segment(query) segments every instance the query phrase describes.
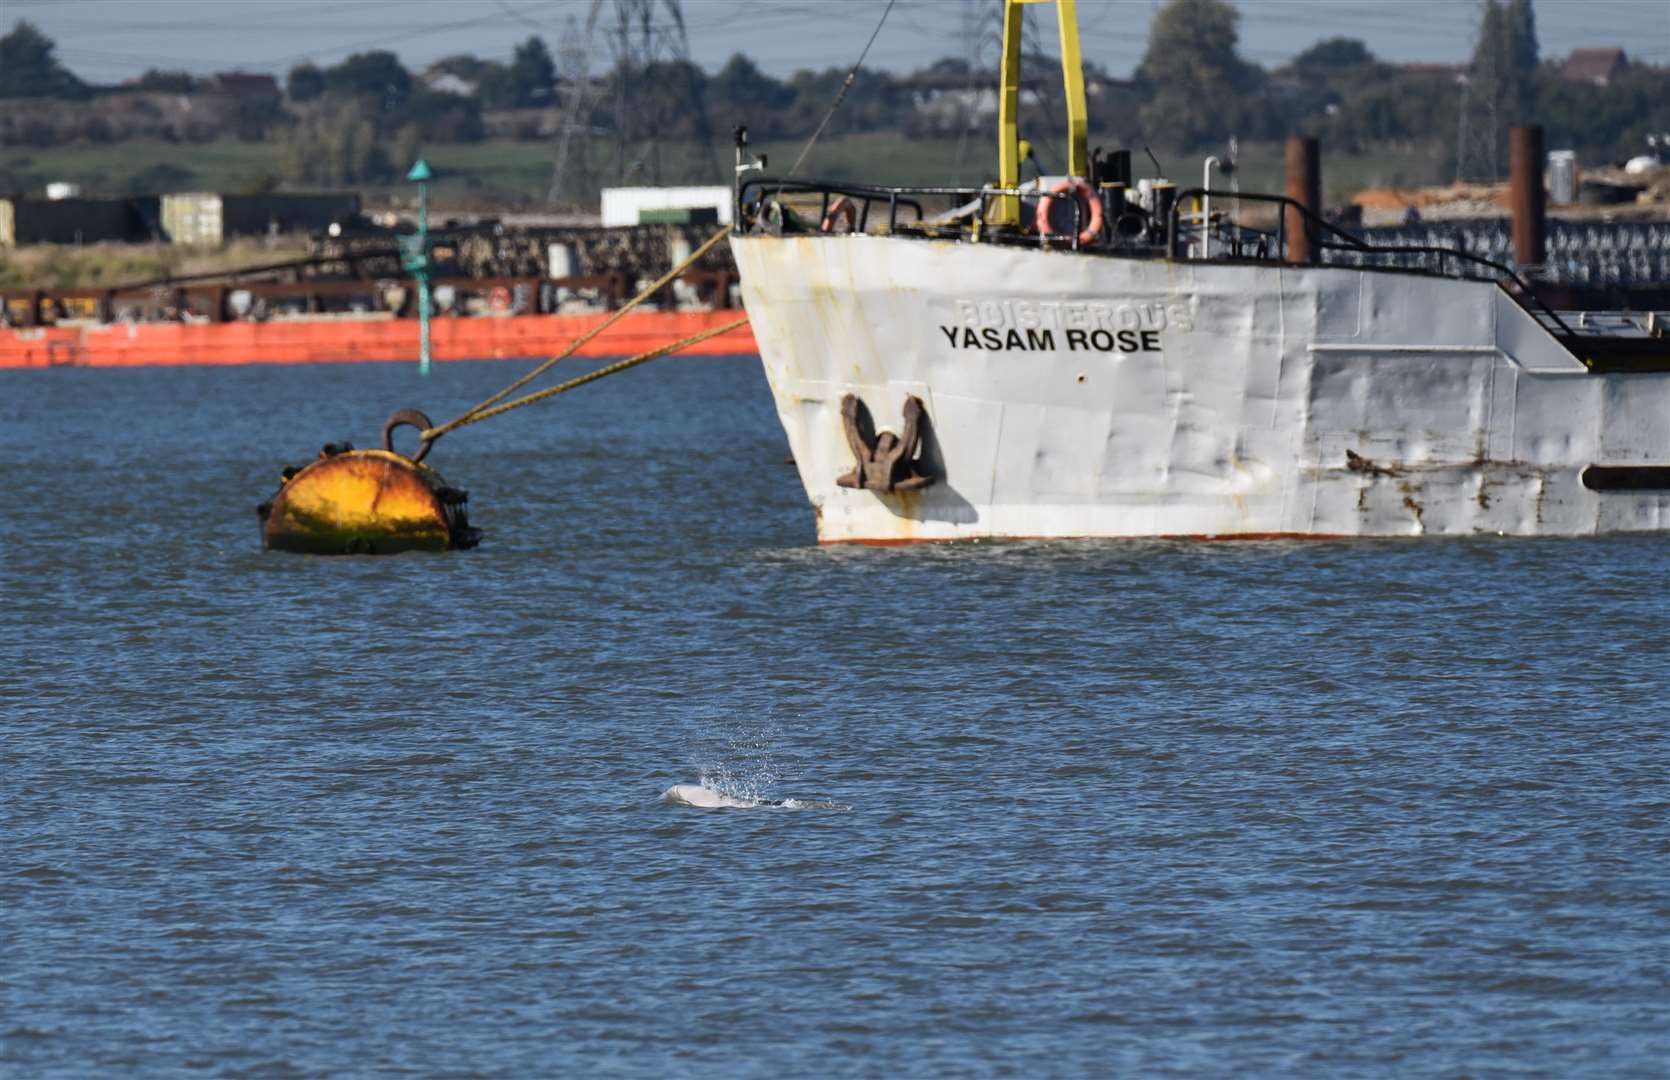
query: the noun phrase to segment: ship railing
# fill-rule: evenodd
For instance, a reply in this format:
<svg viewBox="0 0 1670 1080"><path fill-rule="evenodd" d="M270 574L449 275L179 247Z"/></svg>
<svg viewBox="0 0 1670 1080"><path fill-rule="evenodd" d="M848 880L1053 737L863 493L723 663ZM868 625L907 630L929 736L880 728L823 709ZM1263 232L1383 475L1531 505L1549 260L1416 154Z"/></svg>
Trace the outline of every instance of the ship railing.
<svg viewBox="0 0 1670 1080"><path fill-rule="evenodd" d="M785 195L820 195L819 223L827 219L836 198L845 196L857 206L853 232L864 232L869 227L873 207L878 203L885 203L887 208L887 226L891 231L897 228L900 209L909 209L918 223L924 220L923 206L916 196L935 194L947 189L917 189L814 180L801 181L766 178L751 178L738 187L736 221L757 220L765 213L767 202Z"/></svg>
<svg viewBox="0 0 1670 1080"><path fill-rule="evenodd" d="M1326 221L1309 208L1289 196L1192 188L1178 193L1167 223L1167 250L1175 254L1180 250L1179 222L1183 206L1191 199L1210 198L1235 199L1272 204L1281 208L1277 221L1274 250L1278 258L1287 248L1287 210L1292 209L1304 223L1318 250L1350 252L1366 258L1381 257L1392 260L1407 256L1428 257L1436 260L1436 272L1439 276L1491 281L1500 287L1540 323L1570 336L1574 333L1561 317L1540 298L1525 279L1511 267L1486 257L1455 248L1439 246L1394 246L1372 245ZM1490 270L1489 276L1464 273L1458 266L1452 274L1449 262L1453 261Z"/></svg>
<svg viewBox="0 0 1670 1080"><path fill-rule="evenodd" d="M820 197L819 220L809 230L818 232L838 197L850 198L856 206L853 233L867 232L874 212L886 205L886 230L929 237L971 239L965 220L985 221L992 200L1001 197L1040 198L1044 193L1035 188L969 187L896 187L824 180L782 180L762 177L747 180L737 188L736 221L758 220L767 213L766 203L783 195L816 195ZM1043 244L1078 249L1088 212L1078 199L1067 199L1073 214L1073 229L1048 236L1028 235L991 230L976 232L972 238L987 242L1033 245ZM946 213L937 220L925 216L923 199L947 199ZM909 210L913 218L900 222L900 210ZM967 216L949 217L965 210Z"/></svg>

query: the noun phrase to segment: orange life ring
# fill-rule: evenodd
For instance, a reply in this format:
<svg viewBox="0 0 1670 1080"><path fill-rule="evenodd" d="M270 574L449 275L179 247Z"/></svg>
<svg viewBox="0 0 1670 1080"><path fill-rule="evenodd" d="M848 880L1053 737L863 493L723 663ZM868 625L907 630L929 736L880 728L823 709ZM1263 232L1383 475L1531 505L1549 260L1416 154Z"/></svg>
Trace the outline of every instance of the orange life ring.
<svg viewBox="0 0 1670 1080"><path fill-rule="evenodd" d="M510 290L503 286L496 286L489 292L489 306L496 311L506 311L511 307L512 297Z"/></svg>
<svg viewBox="0 0 1670 1080"><path fill-rule="evenodd" d="M856 231L856 210L852 201L845 196L839 196L830 206L821 223L821 231L827 233L833 232L838 218L844 218L849 233Z"/></svg>
<svg viewBox="0 0 1670 1080"><path fill-rule="evenodd" d="M1103 223L1103 209L1099 198L1086 180L1073 177L1059 181L1038 203L1035 218L1035 226L1038 233L1046 236L1054 234L1055 230L1050 220L1050 212L1055 197L1066 194L1070 191L1089 207L1089 221L1078 235L1078 242L1082 245L1088 245L1094 242L1101 230Z"/></svg>

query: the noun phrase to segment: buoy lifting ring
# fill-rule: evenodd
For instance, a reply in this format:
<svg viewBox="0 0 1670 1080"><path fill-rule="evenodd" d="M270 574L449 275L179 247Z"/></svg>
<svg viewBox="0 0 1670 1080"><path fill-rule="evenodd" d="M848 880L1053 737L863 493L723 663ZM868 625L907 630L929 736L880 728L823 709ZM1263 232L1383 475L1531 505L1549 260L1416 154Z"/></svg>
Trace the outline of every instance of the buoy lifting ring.
<svg viewBox="0 0 1670 1080"><path fill-rule="evenodd" d="M1088 245L1094 242L1101 230L1103 222L1103 209L1099 198L1086 180L1075 177L1069 177L1056 183L1047 195L1040 199L1036 209L1035 228L1040 235L1046 236L1054 234L1055 230L1050 220L1050 213L1055 197L1071 192L1088 206L1090 220L1078 235L1079 245Z"/></svg>
<svg viewBox="0 0 1670 1080"><path fill-rule="evenodd" d="M383 449L395 454L392 439L393 430L402 426L412 426L423 432L432 428L433 424L425 414L415 409L404 409L396 412L388 419L383 430ZM422 461L432 446L433 438L428 438L420 441L417 451L408 457L415 464Z"/></svg>
<svg viewBox="0 0 1670 1080"><path fill-rule="evenodd" d="M847 197L843 195L837 197L829 207L821 223L821 231L825 233L833 233L838 220L844 220L846 224L846 231L850 233L856 231L856 211L854 203Z"/></svg>
<svg viewBox="0 0 1670 1080"><path fill-rule="evenodd" d="M505 311L511 307L513 300L510 290L501 285L492 287L489 293L489 306L496 311Z"/></svg>

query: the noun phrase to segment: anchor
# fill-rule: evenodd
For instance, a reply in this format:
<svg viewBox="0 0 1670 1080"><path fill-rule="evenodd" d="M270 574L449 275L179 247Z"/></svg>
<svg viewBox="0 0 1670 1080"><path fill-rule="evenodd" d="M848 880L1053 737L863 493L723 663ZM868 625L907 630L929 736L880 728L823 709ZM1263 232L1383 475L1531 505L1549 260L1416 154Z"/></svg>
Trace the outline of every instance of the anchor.
<svg viewBox="0 0 1670 1080"><path fill-rule="evenodd" d="M904 431L902 436L886 430L877 435L869 409L856 395L848 394L842 398L841 410L847 440L857 461L856 469L837 478L838 486L884 492L917 490L931 485L935 478L921 473L919 456L920 423L924 415L924 405L916 395L908 395L903 406Z"/></svg>

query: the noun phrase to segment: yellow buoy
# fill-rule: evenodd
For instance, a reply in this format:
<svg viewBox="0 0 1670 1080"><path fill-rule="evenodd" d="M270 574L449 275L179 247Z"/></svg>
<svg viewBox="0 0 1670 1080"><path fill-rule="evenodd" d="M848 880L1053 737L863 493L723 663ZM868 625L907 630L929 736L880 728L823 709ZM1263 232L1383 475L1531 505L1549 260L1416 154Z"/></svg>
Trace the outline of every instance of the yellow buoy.
<svg viewBox="0 0 1670 1080"><path fill-rule="evenodd" d="M430 447L426 441L412 458L392 451L392 429L407 423L426 431L432 426L428 418L412 409L396 413L384 428L384 450L355 450L347 446L325 445L318 459L299 469L287 469L279 491L271 501L258 507L266 548L313 554L389 554L414 550L439 551L474 547L481 536L467 521L467 493L447 485L438 472L420 463Z"/></svg>

